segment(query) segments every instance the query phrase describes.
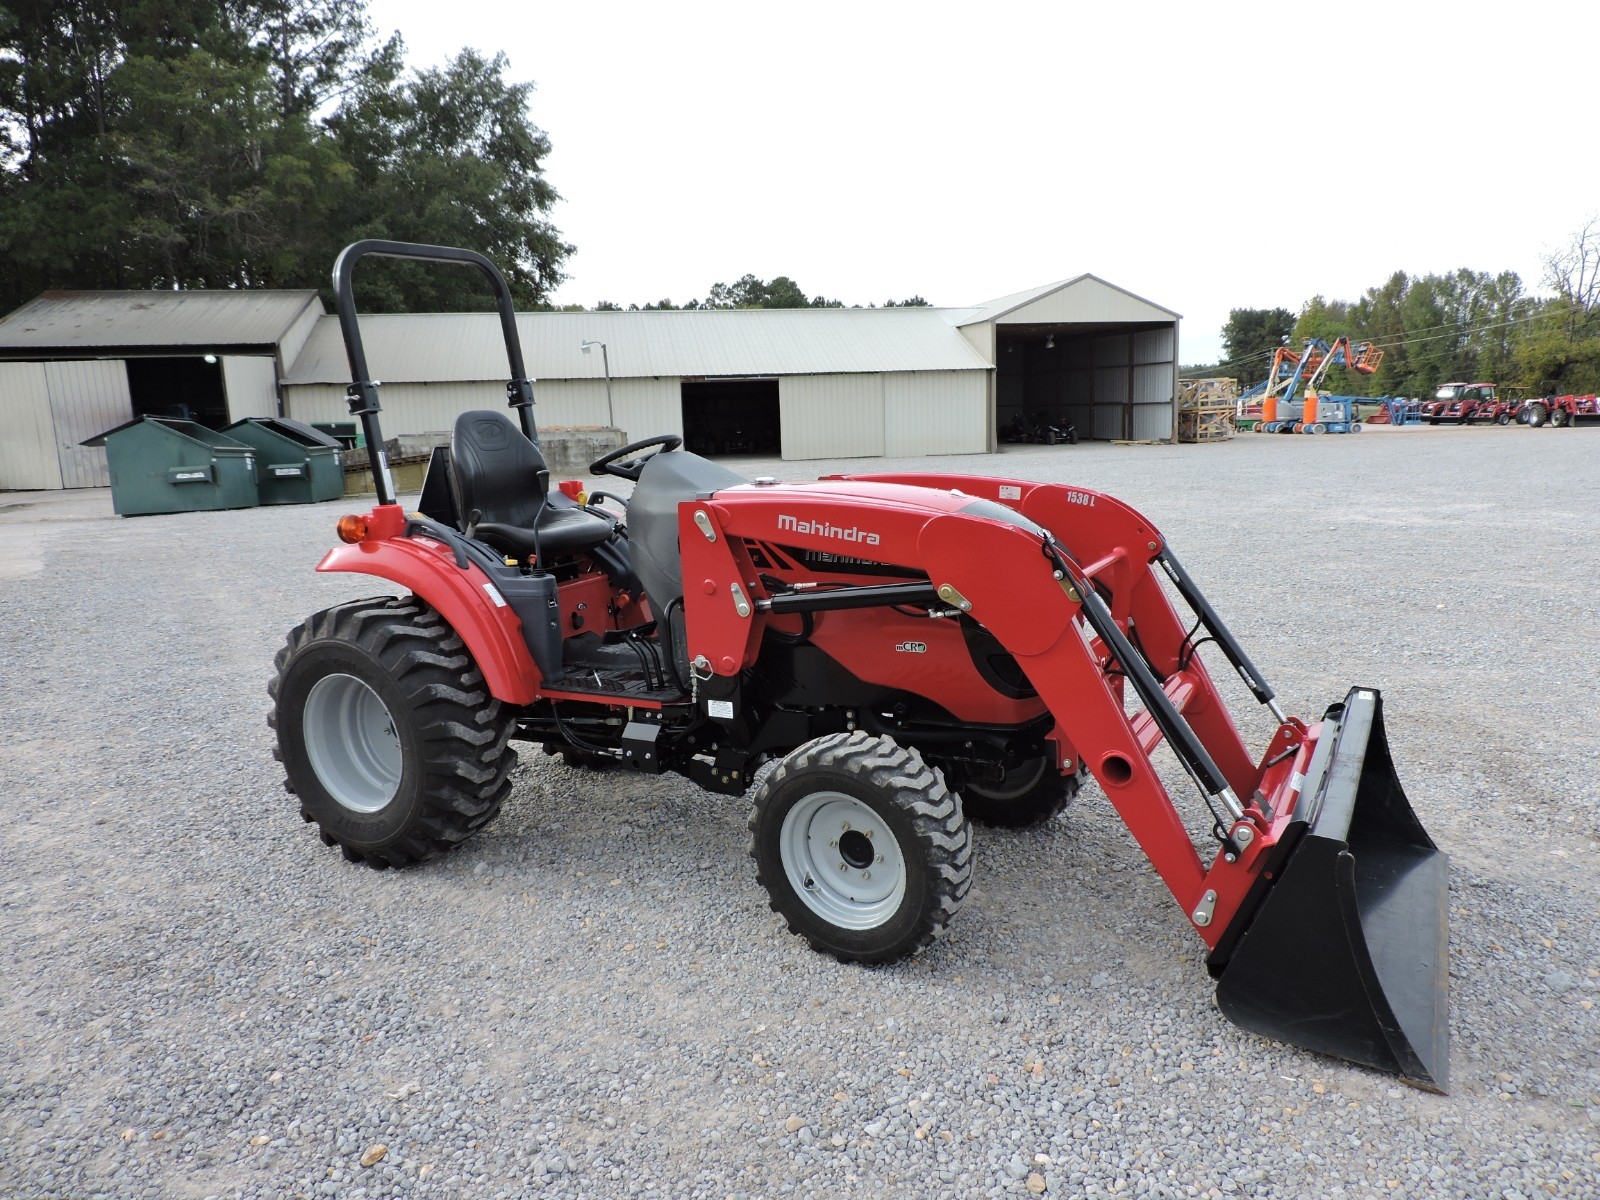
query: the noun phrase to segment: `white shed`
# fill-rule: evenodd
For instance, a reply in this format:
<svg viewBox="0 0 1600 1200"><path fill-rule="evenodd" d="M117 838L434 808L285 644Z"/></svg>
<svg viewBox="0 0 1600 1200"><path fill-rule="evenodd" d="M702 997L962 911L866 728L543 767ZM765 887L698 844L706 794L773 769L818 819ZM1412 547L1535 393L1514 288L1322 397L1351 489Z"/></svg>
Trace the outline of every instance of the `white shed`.
<svg viewBox="0 0 1600 1200"><path fill-rule="evenodd" d="M110 483L104 448L83 448L84 440L143 415L184 416L218 429L242 417L280 415L277 383L284 363L297 354L323 310L315 291L145 291L47 292L0 321L0 489L25 490L103 486Z"/></svg>
<svg viewBox="0 0 1600 1200"><path fill-rule="evenodd" d="M547 313L520 314L517 322L527 367L535 382L535 418L541 426L616 426L631 439L682 431L689 447L708 453L761 453L796 459L982 452L987 446L991 365L937 308L888 308ZM502 405L507 368L497 318L491 314L366 315L361 323L369 369L381 380L384 432L394 435L448 431L462 409ZM326 317L319 324L283 382L288 415L307 422L347 420L343 389L350 378L336 318Z"/></svg>
<svg viewBox="0 0 1600 1200"><path fill-rule="evenodd" d="M1024 411L1056 416L1075 426L1082 438L1167 441L1174 437L1179 315L1088 274L1003 297L954 315L955 322L977 351L995 365L994 415L1000 434Z"/></svg>
<svg viewBox="0 0 1600 1200"><path fill-rule="evenodd" d="M617 427L631 439L681 431L689 447L709 454L754 454L796 459L954 454L991 452L1022 412L1073 425L1084 438L1162 440L1174 435L1179 315L1088 274L967 308L557 312L521 313L517 321L541 426ZM350 377L338 325L312 291L48 292L0 322L0 489L94 486L106 482L104 451L82 449L82 440L142 414L188 415L216 429L245 416L287 416L309 423L350 421L344 393ZM380 380L383 428L389 436L446 434L464 409L503 406L508 369L494 314L375 314L361 318L369 365Z"/></svg>

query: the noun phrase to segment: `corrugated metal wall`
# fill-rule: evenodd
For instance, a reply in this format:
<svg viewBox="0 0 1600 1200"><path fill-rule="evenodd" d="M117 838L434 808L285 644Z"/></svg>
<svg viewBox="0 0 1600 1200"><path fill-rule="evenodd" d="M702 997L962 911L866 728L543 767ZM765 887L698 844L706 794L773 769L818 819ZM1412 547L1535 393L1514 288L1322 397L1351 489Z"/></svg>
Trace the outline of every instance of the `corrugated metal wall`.
<svg viewBox="0 0 1600 1200"><path fill-rule="evenodd" d="M55 449L60 465L62 486L66 488L109 486L110 479L104 448L83 448L80 442L134 419L126 366L123 360L87 360L44 363L54 427Z"/></svg>
<svg viewBox="0 0 1600 1200"><path fill-rule="evenodd" d="M380 388L381 422L386 436L449 432L461 411L506 408L505 385L491 382L391 384ZM633 440L682 429L680 380L641 378L612 381L613 406L618 426ZM535 383L534 418L540 426L604 426L607 420L605 381L563 380ZM289 417L305 422L351 421L341 385L289 385L283 388Z"/></svg>
<svg viewBox="0 0 1600 1200"><path fill-rule="evenodd" d="M1001 350L997 392L999 428L1006 429L1020 410L1060 414L1077 428L1080 436L1103 439L1165 440L1173 435L1173 397L1175 385L1174 328L1160 328L1081 337L1058 334L1054 348L1046 350L1040 342L1015 343Z"/></svg>
<svg viewBox="0 0 1600 1200"><path fill-rule="evenodd" d="M988 372L970 371L892 373L883 376L884 398L884 453L894 456L982 453L989 449L990 419L988 392Z"/></svg>
<svg viewBox="0 0 1600 1200"><path fill-rule="evenodd" d="M55 443L54 426L44 364L35 362L0 363L0 479L0 490L45 490L62 488L62 478Z"/></svg>
<svg viewBox="0 0 1600 1200"><path fill-rule="evenodd" d="M225 393L230 421L236 421L246 417L278 417L276 387L276 366L274 358L249 356L223 356L222 363Z"/></svg>
<svg viewBox="0 0 1600 1200"><path fill-rule="evenodd" d="M833 457L929 455L984 452L989 446L988 373L975 370L848 375L786 376L779 379L782 455L785 460Z"/></svg>
<svg viewBox="0 0 1600 1200"><path fill-rule="evenodd" d="M1131 438L1138 440L1166 440L1175 436L1176 342L1175 326L1136 331L1132 339L1132 384Z"/></svg>
<svg viewBox="0 0 1600 1200"><path fill-rule="evenodd" d="M983 371L905 373L782 377L779 382L783 457L795 459L860 456L980 453L986 448L987 380ZM503 385L491 383L392 384L380 389L381 419L386 436L448 432L460 412L475 408L501 408L505 403ZM613 380L612 399L616 422L630 441L683 430L681 379L636 378ZM604 425L607 418L604 380L555 380L536 384L535 416L541 427ZM287 415L305 422L350 421L341 386L301 384L284 387Z"/></svg>
<svg viewBox="0 0 1600 1200"><path fill-rule="evenodd" d="M781 443L783 459L811 459L829 457L881 456L884 452L884 399L883 376L873 374L846 375L788 376L779 379Z"/></svg>

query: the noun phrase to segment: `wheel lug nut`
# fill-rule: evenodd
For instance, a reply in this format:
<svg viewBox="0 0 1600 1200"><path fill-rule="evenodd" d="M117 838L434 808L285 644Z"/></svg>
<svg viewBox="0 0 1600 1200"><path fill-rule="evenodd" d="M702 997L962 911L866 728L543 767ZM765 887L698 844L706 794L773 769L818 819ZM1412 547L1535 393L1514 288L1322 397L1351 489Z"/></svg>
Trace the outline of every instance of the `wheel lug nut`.
<svg viewBox="0 0 1600 1200"><path fill-rule="evenodd" d="M875 862L880 863L884 862L884 856L880 854L875 857Z"/></svg>
<svg viewBox="0 0 1600 1200"><path fill-rule="evenodd" d="M847 864L845 862L841 861L838 865L840 871L844 872L848 870Z"/></svg>
<svg viewBox="0 0 1600 1200"><path fill-rule="evenodd" d="M863 880L870 880L870 871L864 870L860 873Z"/></svg>
<svg viewBox="0 0 1600 1200"><path fill-rule="evenodd" d="M864 831L864 836L870 840L874 835L874 831L870 829Z"/></svg>
<svg viewBox="0 0 1600 1200"><path fill-rule="evenodd" d="M849 831L851 827L849 821L842 822L842 831Z"/></svg>
<svg viewBox="0 0 1600 1200"><path fill-rule="evenodd" d="M828 843L830 848L835 848L837 845L837 839L830 839Z"/></svg>

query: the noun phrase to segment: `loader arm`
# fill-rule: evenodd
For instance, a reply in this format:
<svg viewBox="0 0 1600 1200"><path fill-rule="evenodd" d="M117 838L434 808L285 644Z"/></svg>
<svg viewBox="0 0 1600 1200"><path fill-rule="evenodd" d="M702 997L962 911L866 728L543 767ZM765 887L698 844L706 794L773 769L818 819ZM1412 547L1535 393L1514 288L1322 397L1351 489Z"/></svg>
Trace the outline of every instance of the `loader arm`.
<svg viewBox="0 0 1600 1200"><path fill-rule="evenodd" d="M1053 715L1064 740L1075 747L1203 940L1215 948L1241 907L1291 817L1292 803L1278 803L1274 814L1236 799L1254 795L1267 769L1254 763L1203 664L1185 648L1187 634L1150 567L1163 543L1155 528L1131 508L1099 493L1053 485L951 476L885 476L794 487L734 488L681 507L680 524L691 662L722 692L733 692L736 675L756 661L770 603L742 546L746 539L856 555L926 572L940 599L983 624L1019 662ZM1162 741L1174 738L1180 758L1205 774L1227 801L1215 811L1220 836L1209 863L1202 860L1150 756ZM1077 580L1058 578L1044 550L1035 512L1065 529ZM1143 666L1145 714L1126 712L1123 686ZM1302 746L1304 727L1290 724L1284 743ZM975 490L993 488L997 504Z"/></svg>
<svg viewBox="0 0 1600 1200"><path fill-rule="evenodd" d="M919 533L915 557L943 596L954 596L1012 652L1208 948L1222 1012L1246 1028L1387 1070L1418 1086L1443 1091L1448 1074L1448 864L1413 813L1392 765L1377 690L1357 687L1314 724L1283 714L1269 686L1151 524L1130 507L1092 490L1014 480L926 474L835 477L841 485L915 485L941 496L972 496L1006 506L1046 531L1042 546L1030 531L957 508L928 520ZM1160 568L1261 704L1269 708L1276 726L1258 761L1252 758L1155 572ZM1208 863L1196 849L1148 754L1165 739L1208 798L1217 845ZM1132 685L1145 709L1129 714L1122 697Z"/></svg>

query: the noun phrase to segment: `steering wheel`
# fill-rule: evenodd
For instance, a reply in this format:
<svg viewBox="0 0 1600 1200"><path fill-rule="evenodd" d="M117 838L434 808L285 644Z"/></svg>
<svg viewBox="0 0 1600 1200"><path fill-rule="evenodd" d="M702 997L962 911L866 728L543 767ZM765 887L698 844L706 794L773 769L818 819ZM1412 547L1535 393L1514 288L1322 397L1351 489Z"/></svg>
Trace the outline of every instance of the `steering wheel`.
<svg viewBox="0 0 1600 1200"><path fill-rule="evenodd" d="M658 446L657 453L668 452L676 449L682 445L682 439L679 435L667 434L640 440L623 446L601 457L590 465L591 474L598 475L610 474L637 483L644 466L655 454L639 456L639 452Z"/></svg>

